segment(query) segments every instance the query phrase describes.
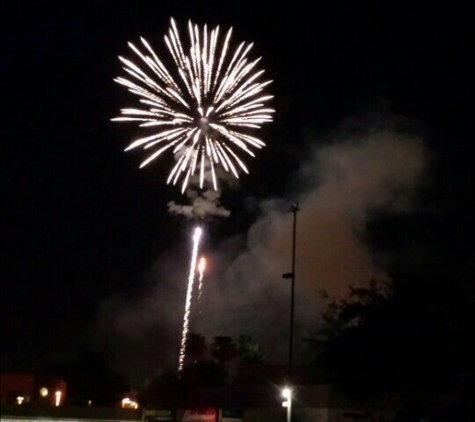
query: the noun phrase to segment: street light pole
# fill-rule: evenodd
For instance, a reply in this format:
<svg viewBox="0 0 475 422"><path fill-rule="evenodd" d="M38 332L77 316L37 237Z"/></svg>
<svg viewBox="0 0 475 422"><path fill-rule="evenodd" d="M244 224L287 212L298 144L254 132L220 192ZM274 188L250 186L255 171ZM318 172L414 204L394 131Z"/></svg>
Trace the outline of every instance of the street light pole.
<svg viewBox="0 0 475 422"><path fill-rule="evenodd" d="M287 422L291 422L292 408L292 398L293 392L291 388L287 387L285 387L282 391L282 396L287 399L282 403L283 406L287 408Z"/></svg>
<svg viewBox="0 0 475 422"><path fill-rule="evenodd" d="M298 204L293 204L291 210L293 214L293 229L292 252L292 271L289 273L283 274L283 278L291 278L291 293L290 316L289 343L289 375L291 379L293 374L292 368L293 366L293 338L294 316L295 289L295 282L296 242L296 233L297 213L299 210Z"/></svg>

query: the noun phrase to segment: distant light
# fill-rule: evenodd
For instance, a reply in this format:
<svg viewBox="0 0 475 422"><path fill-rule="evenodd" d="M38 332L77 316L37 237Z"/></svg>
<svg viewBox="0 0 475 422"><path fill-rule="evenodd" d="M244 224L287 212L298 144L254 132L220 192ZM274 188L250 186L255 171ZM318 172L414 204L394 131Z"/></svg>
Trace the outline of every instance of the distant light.
<svg viewBox="0 0 475 422"><path fill-rule="evenodd" d="M48 394L49 393L47 388L46 387L42 387L39 391L41 396L44 397L46 397Z"/></svg>
<svg viewBox="0 0 475 422"><path fill-rule="evenodd" d="M292 397L292 390L289 388L287 387L282 390L282 396L287 399L288 399Z"/></svg>
<svg viewBox="0 0 475 422"><path fill-rule="evenodd" d="M291 422L292 404L292 389L288 387L284 387L281 392L283 396L286 400L282 402L282 406L287 408L287 417L286 422Z"/></svg>
<svg viewBox="0 0 475 422"><path fill-rule="evenodd" d="M198 271L202 274L206 267L206 259L203 257L201 257L199 261L198 267Z"/></svg>
<svg viewBox="0 0 475 422"><path fill-rule="evenodd" d="M60 391L56 391L55 394L55 406L59 406L61 401L62 392Z"/></svg>
<svg viewBox="0 0 475 422"><path fill-rule="evenodd" d="M121 407L124 408L133 409L137 409L138 407L138 403L134 401L133 401L129 398L124 398L121 403Z"/></svg>
<svg viewBox="0 0 475 422"><path fill-rule="evenodd" d="M90 407L92 404L92 400L88 400L88 406Z"/></svg>
<svg viewBox="0 0 475 422"><path fill-rule="evenodd" d="M18 396L16 399L16 401L18 405L22 405L25 399L26 398L22 396Z"/></svg>

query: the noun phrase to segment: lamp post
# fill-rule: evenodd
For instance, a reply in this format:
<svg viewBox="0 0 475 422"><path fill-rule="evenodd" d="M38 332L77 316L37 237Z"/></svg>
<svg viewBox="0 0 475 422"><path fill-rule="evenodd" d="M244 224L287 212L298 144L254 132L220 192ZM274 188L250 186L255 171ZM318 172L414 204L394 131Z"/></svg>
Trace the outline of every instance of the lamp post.
<svg viewBox="0 0 475 422"><path fill-rule="evenodd" d="M299 210L298 204L293 204L291 208L293 215L293 229L292 252L292 271L289 273L285 273L282 277L287 279L290 278L291 280L291 293L290 316L289 343L289 374L292 379L293 350L293 343L294 309L295 287L295 265L296 243L296 231L297 213Z"/></svg>
<svg viewBox="0 0 475 422"><path fill-rule="evenodd" d="M282 406L287 408L287 422L291 422L292 401L292 391L289 387L285 387L282 391L282 396L286 399L282 404Z"/></svg>

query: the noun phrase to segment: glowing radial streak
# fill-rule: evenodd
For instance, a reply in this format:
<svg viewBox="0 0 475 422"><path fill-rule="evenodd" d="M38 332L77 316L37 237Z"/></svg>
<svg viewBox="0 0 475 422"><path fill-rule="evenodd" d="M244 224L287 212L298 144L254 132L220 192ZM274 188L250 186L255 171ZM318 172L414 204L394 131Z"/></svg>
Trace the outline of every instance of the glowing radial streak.
<svg viewBox="0 0 475 422"><path fill-rule="evenodd" d="M206 184L211 184L214 190L218 190L217 171L231 172L234 177L239 178L239 172L248 172L240 155L255 156L252 150L264 147L265 143L248 132L260 128L262 124L272 121L274 110L265 104L274 97L263 92L272 81L262 79L265 70L257 68L261 58L251 59L249 55L254 43L240 42L235 49L231 44L232 27L221 39L219 26L209 31L207 24L200 26L188 21L188 43L182 43L175 21L171 18L169 29L163 38L174 67L170 72L145 39L141 37L139 47L129 42L128 46L139 62L135 63L128 58L118 57L127 77L118 77L113 80L123 86L132 94L139 97L139 106L135 108L121 108L121 116L111 120L122 122L133 122L149 132L143 137L130 143L126 150L142 147L148 154L142 162L141 168L164 153L174 154L175 162L166 181L175 185L181 178L181 190L183 194L189 183L198 183L203 190ZM199 174L199 178L194 178L195 173Z"/></svg>
<svg viewBox="0 0 475 422"><path fill-rule="evenodd" d="M197 267L196 265L200 241L202 232L201 228L197 227L194 232L193 239L193 244L192 255L190 265L190 270L188 280L188 285L186 299L184 319L183 324L183 328L179 358L178 370L182 372L186 350L186 342L187 336L189 329L189 316L190 312L193 289L195 274Z"/></svg>
<svg viewBox="0 0 475 422"><path fill-rule="evenodd" d="M224 62L227 52L229 44L230 39L232 34L232 28L228 30L220 58L215 77L213 84L213 88L215 87L219 79L221 71L222 66Z"/></svg>
<svg viewBox="0 0 475 422"><path fill-rule="evenodd" d="M227 153L222 149L221 145L217 144L216 145L217 149L216 150L221 159L223 165L224 167L226 161L228 165L235 176L236 178L240 178L234 166Z"/></svg>
<svg viewBox="0 0 475 422"><path fill-rule="evenodd" d="M228 151L236 160L237 162L240 166L244 172L248 174L249 173L247 168L245 165L235 154L227 145L224 145L224 146Z"/></svg>
<svg viewBox="0 0 475 422"><path fill-rule="evenodd" d="M212 160L208 161L210 162L211 171L213 184L214 189L217 190L217 183L215 171L213 162Z"/></svg>
<svg viewBox="0 0 475 422"><path fill-rule="evenodd" d="M174 178L175 173L179 174L178 169L179 169L182 162L185 157L186 156L182 155L176 164L173 168L169 175L167 181L167 185L172 179L174 180L173 183L174 184L175 184L178 177L179 176L175 176L175 179L172 178Z"/></svg>
<svg viewBox="0 0 475 422"><path fill-rule="evenodd" d="M212 70L214 66L215 51L216 49L217 40L219 32L219 27L212 31L211 37L210 46L209 60L208 67L207 90L207 95L211 89Z"/></svg>
<svg viewBox="0 0 475 422"><path fill-rule="evenodd" d="M205 159L205 155L203 151L201 153L201 159L200 176L200 188L204 187L203 186L204 176L204 171L205 165L204 161Z"/></svg>

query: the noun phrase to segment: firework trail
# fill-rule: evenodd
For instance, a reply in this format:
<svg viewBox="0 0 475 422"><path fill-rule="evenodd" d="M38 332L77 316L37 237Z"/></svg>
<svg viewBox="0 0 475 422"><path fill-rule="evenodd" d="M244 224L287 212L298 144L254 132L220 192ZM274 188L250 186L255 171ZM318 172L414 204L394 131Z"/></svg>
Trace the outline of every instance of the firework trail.
<svg viewBox="0 0 475 422"><path fill-rule="evenodd" d="M232 27L223 39L219 37L219 26L209 32L206 25L201 27L188 21L189 44L187 50L181 40L175 21L171 18L170 29L164 39L174 64L173 73L168 70L145 39L141 37L142 51L129 41L129 46L140 59L141 67L128 59L119 57L124 69L129 78L117 77L114 81L124 86L133 94L139 97L140 108L125 108L120 111L122 116L111 120L136 122L142 127L153 128L154 133L134 141L127 147L126 151L139 147L152 151L139 167L145 166L166 151L172 151L177 161L169 173L167 182L175 185L180 178L183 193L192 177L199 174L199 185L202 189L204 182L211 179L214 190L218 190L217 175L218 168L231 173L238 179L240 171L249 172L239 154L244 153L254 157L253 149L259 149L265 146L265 142L247 132L260 128L261 124L271 122L274 110L264 106L273 96L265 94L264 88L273 81L260 81L264 71L257 68L260 58L252 60L247 56L254 44L242 42L235 50L230 50Z"/></svg>
<svg viewBox="0 0 475 422"><path fill-rule="evenodd" d="M180 372L183 368L184 360L186 352L186 342L187 336L189 329L189 317L192 297L193 287L196 269L197 268L196 264L201 236L202 234L202 230L200 227L196 227L194 232L193 239L193 244L191 260L190 265L190 271L188 279L188 284L185 307L184 319L183 324L183 328L179 358L179 362L178 369Z"/></svg>
<svg viewBox="0 0 475 422"><path fill-rule="evenodd" d="M204 271L206 267L206 261L204 257L201 257L199 261L197 269L199 273L199 283L198 292L199 290L198 297L198 301L202 300L201 299L202 289L202 282L204 274Z"/></svg>

